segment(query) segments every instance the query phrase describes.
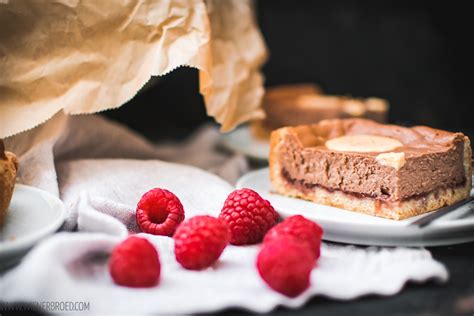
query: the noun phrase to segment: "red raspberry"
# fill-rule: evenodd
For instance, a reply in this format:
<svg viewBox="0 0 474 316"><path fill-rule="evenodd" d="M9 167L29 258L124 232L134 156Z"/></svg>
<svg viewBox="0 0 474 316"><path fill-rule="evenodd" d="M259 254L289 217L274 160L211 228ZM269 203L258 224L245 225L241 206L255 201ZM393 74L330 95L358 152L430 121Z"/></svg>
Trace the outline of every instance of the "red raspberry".
<svg viewBox="0 0 474 316"><path fill-rule="evenodd" d="M131 236L119 244L113 249L109 263L109 270L112 278L116 284L131 287L152 287L158 283L160 275L160 263L158 253L154 246L147 239Z"/></svg>
<svg viewBox="0 0 474 316"><path fill-rule="evenodd" d="M252 244L260 242L268 230L275 225L279 217L269 201L265 200L257 193L250 189L245 188L231 192L225 201L219 217L225 221L229 227L231 232L231 238L230 243L236 245Z"/></svg>
<svg viewBox="0 0 474 316"><path fill-rule="evenodd" d="M320 256L320 248L323 230L319 225L311 221L300 215L296 215L287 218L283 221L268 231L264 238L264 242L268 242L283 237L292 237L306 244L314 255L316 261Z"/></svg>
<svg viewBox="0 0 474 316"><path fill-rule="evenodd" d="M184 209L178 197L171 192L165 189L155 188L145 193L138 203L136 211L136 220L138 225L143 232L156 235L172 236L175 231L178 224L184 220Z"/></svg>
<svg viewBox="0 0 474 316"><path fill-rule="evenodd" d="M295 297L307 289L310 284L310 275L313 267L314 261L313 255L309 252L307 246L303 245L293 238L280 238L264 244L258 255L256 265L261 278L274 290L290 297Z"/></svg>
<svg viewBox="0 0 474 316"><path fill-rule="evenodd" d="M208 267L218 259L226 246L229 242L230 236L230 231L226 224L221 220L217 218L209 216L196 216L181 224L173 237L175 241L175 256L177 261L185 268L195 270L199 270Z"/></svg>

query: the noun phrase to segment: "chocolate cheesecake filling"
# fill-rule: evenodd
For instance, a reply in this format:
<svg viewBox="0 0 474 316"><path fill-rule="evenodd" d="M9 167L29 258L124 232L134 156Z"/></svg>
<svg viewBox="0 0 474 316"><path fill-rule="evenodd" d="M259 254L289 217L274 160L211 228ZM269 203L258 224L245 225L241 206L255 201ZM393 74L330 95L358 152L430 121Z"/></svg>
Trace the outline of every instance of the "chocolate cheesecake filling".
<svg viewBox="0 0 474 316"><path fill-rule="evenodd" d="M325 190L329 192L334 192L339 191L352 196L356 198L370 198L379 200L385 202L394 202L390 195L386 190L381 190L382 194L378 195L367 193L348 191L341 190L329 188L317 183L308 183L301 180L293 179L285 169L281 169L281 173L286 182L291 186L302 192L310 192L316 188L320 188ZM428 195L432 192L423 192L417 193L411 196L407 196L395 201L405 201L413 199L422 198ZM463 187L466 185L466 177L461 183L460 183L450 187L439 187L438 189L454 188Z"/></svg>
<svg viewBox="0 0 474 316"><path fill-rule="evenodd" d="M467 179L465 173L463 156L464 150L464 135L460 133L450 133L422 127L406 128L387 125L382 128L375 129L366 121L359 125L357 119L349 124L337 126L331 125L331 129L324 130L324 125L317 125L317 131L301 127L293 128L294 132L287 135L288 139L284 141L281 149L280 162L281 174L288 185L302 192L308 192L317 187L322 188L330 192L338 191L360 198L370 198L388 202L396 202L416 198L421 198L433 192L443 189L455 188L465 186ZM396 138L404 145L394 151L404 153L406 161L400 169L380 164L376 158L379 153L369 153L337 152L328 150L324 145L327 139L346 135L369 134Z"/></svg>

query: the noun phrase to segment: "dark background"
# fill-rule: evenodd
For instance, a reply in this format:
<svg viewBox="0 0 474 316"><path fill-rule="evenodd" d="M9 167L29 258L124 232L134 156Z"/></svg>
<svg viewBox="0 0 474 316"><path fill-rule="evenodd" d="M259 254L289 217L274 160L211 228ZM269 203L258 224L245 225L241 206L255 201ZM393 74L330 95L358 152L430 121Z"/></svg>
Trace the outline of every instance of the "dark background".
<svg viewBox="0 0 474 316"><path fill-rule="evenodd" d="M270 58L264 68L267 86L293 82L314 82L320 84L328 94L346 94L360 97L375 96L386 98L392 105L389 118L390 122L408 125L423 124L445 129L467 131L473 129L470 116L474 98L472 86L473 67L472 20L468 2L454 1L437 4L433 1L381 1L326 0L322 1L257 1L257 18L270 52ZM120 109L105 112L105 115L123 122L151 138L181 138L207 119L202 98L199 94L197 70L189 68L181 68L159 79L154 85L142 92Z"/></svg>

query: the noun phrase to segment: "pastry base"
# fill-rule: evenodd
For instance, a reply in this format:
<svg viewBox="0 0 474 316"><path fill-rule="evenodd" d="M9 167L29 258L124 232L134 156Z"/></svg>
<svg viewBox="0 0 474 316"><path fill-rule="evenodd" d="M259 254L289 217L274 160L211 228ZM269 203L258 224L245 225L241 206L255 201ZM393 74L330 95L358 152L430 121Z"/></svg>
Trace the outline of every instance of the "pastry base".
<svg viewBox="0 0 474 316"><path fill-rule="evenodd" d="M422 197L410 199L398 202L384 202L370 198L361 198L338 191L330 192L325 189L316 187L304 193L288 185L284 179L278 178L272 182L277 193L292 197L300 198L322 204L336 207L348 210L395 220L400 220L425 213L439 208L448 205L455 203L468 197L470 191L465 187L460 187L453 189L442 189Z"/></svg>

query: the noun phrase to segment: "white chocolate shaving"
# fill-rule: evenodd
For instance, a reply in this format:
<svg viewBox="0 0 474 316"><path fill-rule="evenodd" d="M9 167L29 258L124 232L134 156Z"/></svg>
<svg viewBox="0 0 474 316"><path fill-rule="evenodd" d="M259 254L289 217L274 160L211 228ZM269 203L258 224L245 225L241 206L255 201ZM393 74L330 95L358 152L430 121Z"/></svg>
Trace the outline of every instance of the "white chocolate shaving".
<svg viewBox="0 0 474 316"><path fill-rule="evenodd" d="M396 169L397 170L401 169L405 164L406 163L405 154L402 152L392 152L390 153L385 153L379 154L376 158L377 162L381 164L382 165L392 167Z"/></svg>
<svg viewBox="0 0 474 316"><path fill-rule="evenodd" d="M336 151L359 152L384 152L391 151L403 145L401 142L395 139L387 137L371 135L351 135L347 136L344 136L328 140L325 145L328 149Z"/></svg>

